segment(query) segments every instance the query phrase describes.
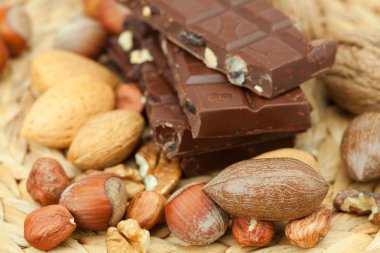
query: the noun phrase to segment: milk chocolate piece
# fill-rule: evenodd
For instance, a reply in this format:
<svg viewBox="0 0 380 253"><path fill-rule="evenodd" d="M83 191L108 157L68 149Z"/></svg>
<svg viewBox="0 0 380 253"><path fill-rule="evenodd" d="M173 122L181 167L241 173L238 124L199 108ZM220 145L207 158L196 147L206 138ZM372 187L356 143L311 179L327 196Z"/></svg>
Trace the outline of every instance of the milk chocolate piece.
<svg viewBox="0 0 380 253"><path fill-rule="evenodd" d="M297 87L303 82L315 75L325 70L333 64L336 51L336 41L319 40L309 41L294 27L288 17L264 0L127 0L123 0L132 11L172 41L198 58L203 60L208 67L217 69L225 73L233 84L246 87L261 96L271 98Z"/></svg>
<svg viewBox="0 0 380 253"><path fill-rule="evenodd" d="M249 159L262 153L276 149L288 147L292 147L294 144L294 137L286 137L288 138L277 139L265 142L258 143L253 145L241 147L198 155L194 156L184 157L181 160L181 168L186 176L189 177L200 175L214 170L218 170L223 169L232 164L239 161Z"/></svg>
<svg viewBox="0 0 380 253"><path fill-rule="evenodd" d="M294 135L296 132L265 134L249 136L243 136L220 138L193 138L191 132L187 119L182 110L178 102L177 97L170 85L159 73L156 67L148 63L143 65L142 70L142 76L141 81L145 87L148 94L146 109L149 121L152 128L155 141L166 151L169 158L189 156L238 147L250 145L276 139L283 138Z"/></svg>
<svg viewBox="0 0 380 253"><path fill-rule="evenodd" d="M261 97L246 89L231 85L222 73L205 67L202 62L192 56L172 43L167 41L166 46L167 55L176 83L176 88L180 103L188 119L191 129L193 138L204 138L248 135L278 132L301 131L309 128L311 124L310 117L310 106L300 88L295 89L277 97L269 100Z"/></svg>

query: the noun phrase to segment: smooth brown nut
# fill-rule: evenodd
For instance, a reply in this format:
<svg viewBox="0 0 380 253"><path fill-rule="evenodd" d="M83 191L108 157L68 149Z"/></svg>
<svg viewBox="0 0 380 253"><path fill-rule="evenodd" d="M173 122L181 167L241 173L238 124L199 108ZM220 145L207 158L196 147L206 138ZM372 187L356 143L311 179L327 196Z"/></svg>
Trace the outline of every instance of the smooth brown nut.
<svg viewBox="0 0 380 253"><path fill-rule="evenodd" d="M87 177L80 180L68 187L61 195L60 204L63 205L71 212L80 228L88 230L106 230L109 226L114 226L123 218L127 204L127 195L123 184L120 179L109 173L104 173Z"/></svg>
<svg viewBox="0 0 380 253"><path fill-rule="evenodd" d="M59 85L63 82L67 83L69 79L80 76L91 76L97 83L101 82L109 85L112 87L116 85L119 81L115 74L97 62L83 56L68 51L60 50L53 50L37 55L33 60L31 66L31 73L32 85L41 92L44 92L52 86Z"/></svg>
<svg viewBox="0 0 380 253"><path fill-rule="evenodd" d="M117 110L98 115L87 122L79 131L74 138L68 152L68 159L75 165L82 170L97 169L102 169L116 164L122 161L129 156L137 145L144 128L144 118L138 113L127 110Z"/></svg>
<svg viewBox="0 0 380 253"><path fill-rule="evenodd" d="M380 134L378 129L380 128L380 113L376 112L369 112L361 115L352 120L345 132L341 144L341 155L344 166L350 178L356 181L363 182L379 179L380 177L380 154L378 151L380 148Z"/></svg>
<svg viewBox="0 0 380 253"><path fill-rule="evenodd" d="M29 193L33 198L36 201L43 206L55 204L58 204L60 197L62 193L70 184L70 180L65 173L60 163L56 160L52 158L41 158L36 160L31 170L26 183L27 189Z"/></svg>
<svg viewBox="0 0 380 253"><path fill-rule="evenodd" d="M4 42L0 38L0 73L4 70L8 62L9 54L8 50Z"/></svg>
<svg viewBox="0 0 380 253"><path fill-rule="evenodd" d="M26 49L28 41L31 35L31 23L28 15L22 7L18 5L7 7L0 9L0 36L3 40L8 48L11 55L14 56L18 56Z"/></svg>
<svg viewBox="0 0 380 253"><path fill-rule="evenodd" d="M28 139L49 147L62 148L68 148L74 137L81 127L90 119L96 115L114 109L114 93L111 87L103 82L89 76L76 76L62 81L61 84L53 87L40 96L34 103L24 119L21 134Z"/></svg>
<svg viewBox="0 0 380 253"><path fill-rule="evenodd" d="M128 207L127 212L126 218L135 220L139 223L140 227L144 229L149 230L153 227L158 223L164 219L164 211L166 200L162 195L155 192L147 191L143 191L133 198L131 202Z"/></svg>
<svg viewBox="0 0 380 253"><path fill-rule="evenodd" d="M320 168L318 163L314 157L310 153L294 148L283 148L281 149L274 150L272 151L266 152L255 157L254 156L255 159L266 158L292 158L297 159L307 164L312 168L319 174L320 174Z"/></svg>
<svg viewBox="0 0 380 253"><path fill-rule="evenodd" d="M116 108L119 109L127 109L140 113L143 111L144 107L143 102L142 104L143 95L139 87L135 84L131 83L127 83L127 84L120 85L116 87L115 91L116 97Z"/></svg>
<svg viewBox="0 0 380 253"><path fill-rule="evenodd" d="M219 206L202 191L205 183L201 183L199 184L187 185L176 191L169 199L165 208L165 216L167 224L172 233L182 240L193 245L206 245L212 243L224 234L228 226L228 214L223 211Z"/></svg>
<svg viewBox="0 0 380 253"><path fill-rule="evenodd" d="M273 222L267 221L261 221L254 218L234 217L233 221L232 230L233 235L238 244L242 246L257 247L261 247L266 245L270 243L275 233L275 230Z"/></svg>
<svg viewBox="0 0 380 253"><path fill-rule="evenodd" d="M51 205L36 210L30 213L26 218L24 224L24 236L31 246L44 251L49 250L55 247L70 236L76 227L73 216L70 213L64 206L60 205Z"/></svg>
<svg viewBox="0 0 380 253"><path fill-rule="evenodd" d="M97 58L100 54L104 48L107 40L107 33L98 21L92 19L86 18L80 18L64 26L59 30L55 36L54 41L54 48L61 49L69 51L88 57L93 58Z"/></svg>
<svg viewBox="0 0 380 253"><path fill-rule="evenodd" d="M325 237L328 232L330 224L330 220L331 210L325 207L321 207L316 211L308 216L297 220L290 221L286 226L285 231L286 236L291 243L296 245L302 248L311 248L315 246L321 239Z"/></svg>
<svg viewBox="0 0 380 253"><path fill-rule="evenodd" d="M328 183L308 165L301 161L291 158L267 158L263 159L252 159L239 162L228 167L212 180L204 187L204 191L222 208L227 212L238 217L254 217L260 220L294 220L308 215L318 209L321 203L327 194L329 187Z"/></svg>

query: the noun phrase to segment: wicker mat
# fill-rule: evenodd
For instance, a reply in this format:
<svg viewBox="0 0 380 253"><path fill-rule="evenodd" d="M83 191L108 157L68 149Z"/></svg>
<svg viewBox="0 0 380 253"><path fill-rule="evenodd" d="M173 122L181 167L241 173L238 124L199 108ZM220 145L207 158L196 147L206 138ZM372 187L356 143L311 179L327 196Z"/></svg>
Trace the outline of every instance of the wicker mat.
<svg viewBox="0 0 380 253"><path fill-rule="evenodd" d="M41 252L29 246L23 236L23 224L26 214L39 207L26 192L25 181L32 164L38 157L45 156L53 157L60 161L69 176L73 177L79 173L65 158L61 152L28 142L23 138L19 136L19 130L25 113L33 102L34 97L29 90L30 81L28 74L30 62L33 56L51 48L52 37L58 28L83 14L81 0L1 0L0 5L17 2L23 4L31 17L33 25L33 39L30 46L30 50L17 59L12 60L8 68L1 77L0 88L0 252ZM236 245L231 233L227 233L216 243L208 247L189 247L171 234L163 240L152 236L150 252L227 252L231 253L242 252L311 252L315 253L324 252L338 253L343 252L380 252L380 238L379 227L370 223L366 217L360 217L348 214L335 212L332 217L331 227L329 233L314 249L302 249L290 244L283 236L279 236L271 246L259 249L251 248L244 248ZM317 80L311 80L303 87L313 106L313 128L297 137L296 146L310 152L318 158L322 175L331 185L330 192L323 203L331 205L332 198L339 190L351 187L380 193L380 183L357 184L349 180L341 164L339 152L339 145L343 132L351 117L329 104L322 84ZM48 252L106 252L105 232L86 232L77 230L72 236L58 247ZM337 1L327 0L335 6L349 5L353 2L371 5L375 5L378 0L368 1ZM298 15L288 4L286 11L291 14ZM288 0L294 3L317 2L312 0L294 1ZM212 177L205 175L201 179L208 180ZM287 0L278 0L281 6ZM305 32L313 33L317 31L313 30ZM379 26L380 21L374 25Z"/></svg>

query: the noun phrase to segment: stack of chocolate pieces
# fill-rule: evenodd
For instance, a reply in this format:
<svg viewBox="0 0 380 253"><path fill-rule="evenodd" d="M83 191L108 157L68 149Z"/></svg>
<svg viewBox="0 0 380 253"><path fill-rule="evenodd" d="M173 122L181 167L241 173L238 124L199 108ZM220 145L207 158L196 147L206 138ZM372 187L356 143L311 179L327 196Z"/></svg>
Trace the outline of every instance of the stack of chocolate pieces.
<svg viewBox="0 0 380 253"><path fill-rule="evenodd" d="M303 82L326 69L333 64L337 45L331 41L308 41L292 24L289 18L274 8L266 0L137 0L125 2L135 15L125 22L126 31L117 38L112 39L108 52L110 56L120 68L128 79L138 81L146 92L146 111L156 143L166 151L169 158L181 158L182 168L189 176L205 170L222 168L242 159L246 159L265 151L292 145L294 135L310 127L310 106L299 86Z"/></svg>

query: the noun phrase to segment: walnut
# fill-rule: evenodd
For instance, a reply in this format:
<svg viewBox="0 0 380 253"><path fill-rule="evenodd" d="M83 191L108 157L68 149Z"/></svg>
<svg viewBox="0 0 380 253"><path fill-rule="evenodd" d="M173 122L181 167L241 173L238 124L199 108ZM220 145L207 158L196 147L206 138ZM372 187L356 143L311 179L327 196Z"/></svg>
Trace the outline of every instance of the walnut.
<svg viewBox="0 0 380 253"><path fill-rule="evenodd" d="M106 242L107 248L107 252L110 253L128 252L135 253L143 253L147 252L147 249L150 243L150 236L149 231L140 228L137 221L130 219L119 222L117 228L113 227L110 227L107 232L107 237Z"/></svg>

